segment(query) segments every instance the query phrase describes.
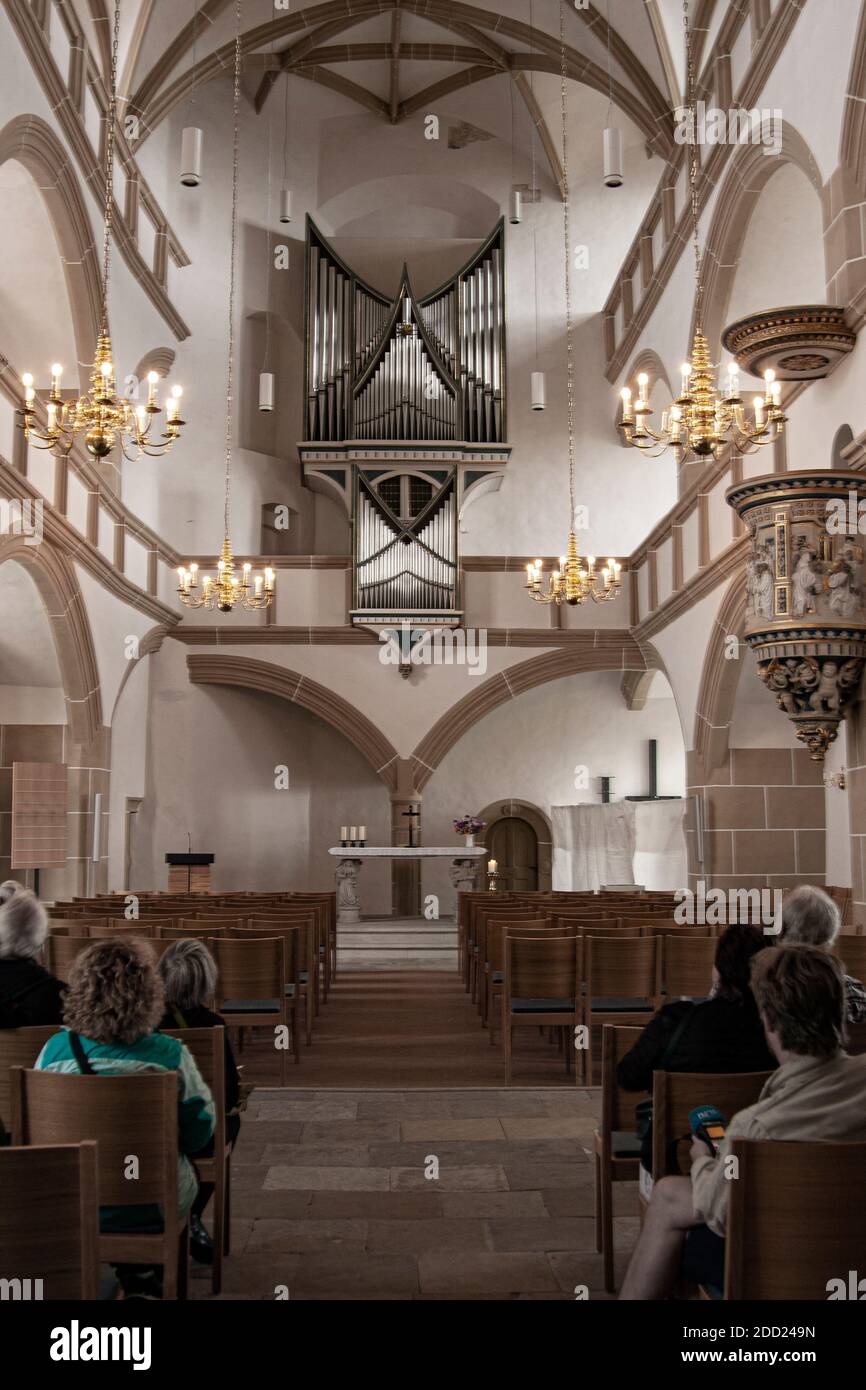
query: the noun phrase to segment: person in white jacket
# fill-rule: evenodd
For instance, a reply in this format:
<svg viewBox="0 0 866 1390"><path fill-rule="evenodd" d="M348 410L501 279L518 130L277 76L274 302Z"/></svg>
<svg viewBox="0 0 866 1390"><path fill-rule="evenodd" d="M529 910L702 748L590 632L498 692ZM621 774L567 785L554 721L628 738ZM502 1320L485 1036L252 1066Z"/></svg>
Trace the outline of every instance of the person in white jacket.
<svg viewBox="0 0 866 1390"><path fill-rule="evenodd" d="M691 1145L691 1176L665 1176L655 1183L643 1229L619 1297L625 1300L654 1300L668 1297L680 1277L721 1287L723 1282L725 1226L730 1185L726 1163L733 1139L866 1142L866 1056L849 1057L845 1052L845 989L843 972L837 960L820 947L801 944L784 944L761 951L752 962L751 983L769 1045L780 1066L765 1084L757 1103L733 1116L715 1155L697 1138ZM711 1095L695 1096L695 1104L713 1104Z"/></svg>

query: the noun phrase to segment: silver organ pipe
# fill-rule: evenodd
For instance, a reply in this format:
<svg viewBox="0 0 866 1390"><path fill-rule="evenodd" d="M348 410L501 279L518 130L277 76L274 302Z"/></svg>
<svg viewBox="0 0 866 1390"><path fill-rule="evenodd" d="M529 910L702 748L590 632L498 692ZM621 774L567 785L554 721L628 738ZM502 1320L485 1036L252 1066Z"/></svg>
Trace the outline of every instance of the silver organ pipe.
<svg viewBox="0 0 866 1390"><path fill-rule="evenodd" d="M504 227L500 222L465 267L432 293L416 301L405 274L395 298L389 299L358 279L312 224L308 223L306 290L306 436L312 441L358 439L460 440L495 443L505 440L504 382L505 368Z"/></svg>
<svg viewBox="0 0 866 1390"><path fill-rule="evenodd" d="M388 509L375 493L371 484L362 478L358 492L355 537L356 608L362 613L400 614L408 617L452 610L456 602L456 502L453 474L449 475L419 517L409 521L401 520Z"/></svg>

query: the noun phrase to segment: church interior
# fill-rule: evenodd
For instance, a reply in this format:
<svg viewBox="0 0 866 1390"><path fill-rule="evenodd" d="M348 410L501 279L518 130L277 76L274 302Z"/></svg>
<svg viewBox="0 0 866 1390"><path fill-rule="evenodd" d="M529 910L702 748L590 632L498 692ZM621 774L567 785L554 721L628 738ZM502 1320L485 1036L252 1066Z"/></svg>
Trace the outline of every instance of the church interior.
<svg viewBox="0 0 866 1390"><path fill-rule="evenodd" d="M731 1321L726 1302L859 1300L866 1291L866 805L866 336L866 2L835 0L2 0L0 7L0 1221L1 1297L122 1309L127 1302L663 1302Z"/></svg>

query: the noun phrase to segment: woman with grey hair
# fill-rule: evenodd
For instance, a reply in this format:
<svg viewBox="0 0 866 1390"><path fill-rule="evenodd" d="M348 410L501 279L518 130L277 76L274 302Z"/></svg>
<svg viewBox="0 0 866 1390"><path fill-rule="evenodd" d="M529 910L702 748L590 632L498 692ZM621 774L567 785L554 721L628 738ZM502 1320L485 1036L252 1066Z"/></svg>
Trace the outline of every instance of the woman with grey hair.
<svg viewBox="0 0 866 1390"><path fill-rule="evenodd" d="M784 899L782 913L782 930L779 941L788 944L805 944L823 948L829 952L836 941L841 929L841 916L837 903L823 890L813 885L802 885L793 889ZM861 981L844 974L847 1023L859 1023L866 1021L866 989Z"/></svg>
<svg viewBox="0 0 866 1390"><path fill-rule="evenodd" d="M37 959L48 933L48 918L45 908L31 891L9 880L0 887L0 1028L58 1024L62 1023L62 993L65 985L44 969Z"/></svg>
<svg viewBox="0 0 866 1390"><path fill-rule="evenodd" d="M236 1109L240 1096L239 1076L229 1038L228 1030L222 1017L208 1007L216 992L217 966L211 954L201 940L182 938L174 942L162 955L158 965L165 996L165 1012L159 1027L164 1029L224 1027L226 1136L233 1148L240 1128L240 1117ZM213 1258L212 1240L200 1220L213 1192L213 1184L200 1182L199 1191L193 1203L190 1222L190 1250L193 1258L202 1263L211 1263ZM213 1152L213 1141L199 1155L210 1156Z"/></svg>

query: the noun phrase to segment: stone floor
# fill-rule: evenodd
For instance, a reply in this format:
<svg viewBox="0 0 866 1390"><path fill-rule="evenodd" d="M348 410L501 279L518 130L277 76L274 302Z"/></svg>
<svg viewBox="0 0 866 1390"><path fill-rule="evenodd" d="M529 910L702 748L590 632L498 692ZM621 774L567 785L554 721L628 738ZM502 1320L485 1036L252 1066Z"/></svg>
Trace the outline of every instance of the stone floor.
<svg viewBox="0 0 866 1390"><path fill-rule="evenodd" d="M255 1090L246 1113L233 1160L233 1250L224 1267L224 1298L273 1299L280 1284L300 1300L574 1299L576 1285L586 1285L591 1298L606 1298L594 1239L592 1139L601 1093L582 1089L485 1090ZM638 1234L636 1184L617 1186L615 1232L618 1279ZM194 1267L192 1297L209 1297L209 1271Z"/></svg>

